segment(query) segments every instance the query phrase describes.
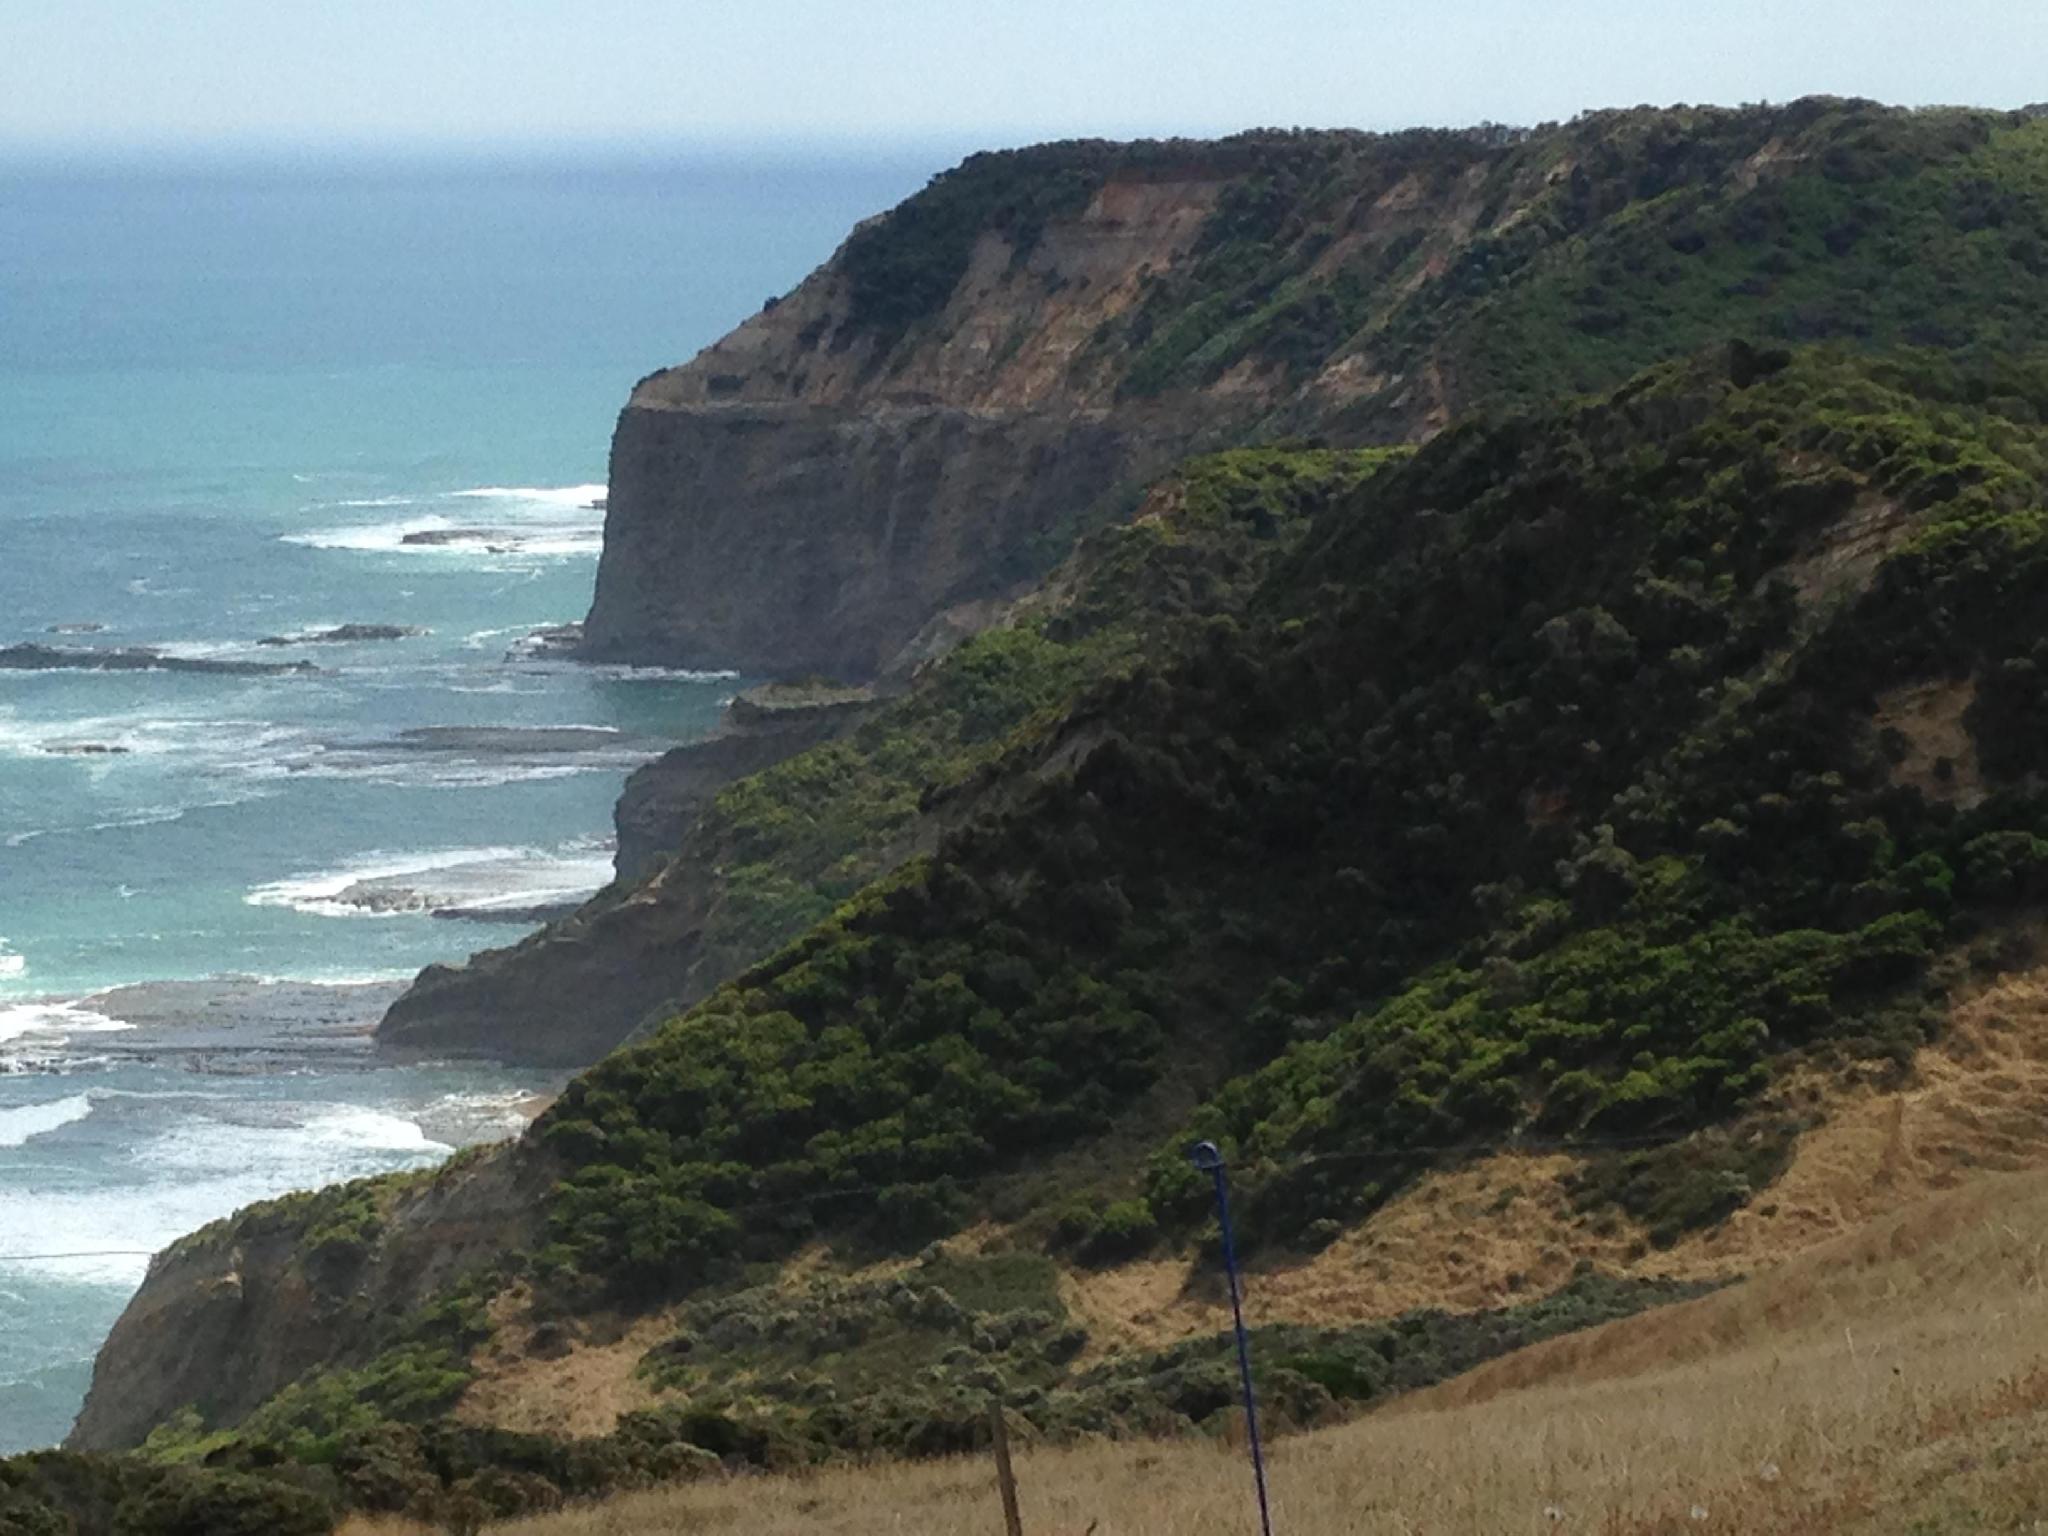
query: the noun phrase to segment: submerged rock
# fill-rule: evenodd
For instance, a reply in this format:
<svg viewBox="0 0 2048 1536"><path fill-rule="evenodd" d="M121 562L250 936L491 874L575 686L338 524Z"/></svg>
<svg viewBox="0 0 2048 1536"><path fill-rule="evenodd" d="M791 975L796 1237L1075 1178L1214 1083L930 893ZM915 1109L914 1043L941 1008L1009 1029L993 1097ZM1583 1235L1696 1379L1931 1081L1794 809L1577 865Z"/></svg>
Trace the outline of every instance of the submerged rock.
<svg viewBox="0 0 2048 1536"><path fill-rule="evenodd" d="M650 756L659 750L659 744L605 728L586 726L476 726L429 726L404 729L390 740L376 743L369 749L414 752L453 752L517 755L626 751L638 751Z"/></svg>
<svg viewBox="0 0 2048 1536"><path fill-rule="evenodd" d="M399 542L404 546L421 547L435 547L469 543L483 544L500 550L512 547L501 542L505 539L504 530L486 527L460 527L454 528L420 530L404 534Z"/></svg>
<svg viewBox="0 0 2048 1536"><path fill-rule="evenodd" d="M331 628L294 635L282 635L265 637L257 642L260 646L275 647L312 643L349 643L397 640L428 635L431 631L417 626L388 624L350 623Z"/></svg>
<svg viewBox="0 0 2048 1536"><path fill-rule="evenodd" d="M171 656L147 647L97 649L53 647L32 642L0 647L0 669L26 670L147 671L248 676L316 672L312 662L264 662Z"/></svg>

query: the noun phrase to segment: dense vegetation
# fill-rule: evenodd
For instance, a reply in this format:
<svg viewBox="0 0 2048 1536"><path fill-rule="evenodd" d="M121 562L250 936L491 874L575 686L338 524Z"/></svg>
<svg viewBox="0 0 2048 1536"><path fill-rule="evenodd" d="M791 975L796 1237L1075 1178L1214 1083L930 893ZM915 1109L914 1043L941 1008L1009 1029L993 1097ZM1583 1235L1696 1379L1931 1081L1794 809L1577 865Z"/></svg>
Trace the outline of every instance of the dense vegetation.
<svg viewBox="0 0 2048 1536"><path fill-rule="evenodd" d="M1011 624L968 641L907 696L894 702L849 739L821 747L726 789L693 837L695 847L714 854L722 893L706 924L705 945L733 958L732 971L796 938L929 838L927 813L934 805L969 798L996 762L1046 734L1085 689L1183 643L1191 619L1237 611L1273 559L1305 528L1309 514L1398 456L1394 450L1247 450L1205 456L1186 464L1147 502L1147 516L1095 532Z"/></svg>
<svg viewBox="0 0 2048 1536"><path fill-rule="evenodd" d="M2044 378L2037 367L1962 374L1935 358L1866 365L1735 349L1714 363L1667 366L1600 402L1460 429L1330 506L1238 619L1211 619L1191 652L1105 683L927 856L874 884L795 945L571 1086L540 1132L565 1165L541 1270L554 1283L647 1297L786 1250L824 1223L904 1246L950 1231L976 1208L973 1179L1126 1124L1168 1080L1211 1094L1155 1158L1142 1195L1163 1224L1199 1216L1199 1189L1177 1152L1190 1133L1216 1137L1247 1163L1251 1231L1293 1243L1369 1210L1443 1150L1526 1137L1674 1139L1756 1101L1784 1050L1822 1046L1904 1058L1923 1037L1930 962L2036 882L2040 806L2020 785L1967 809L1895 784L1873 717L1881 690L1932 677L2027 678L2041 585ZM1867 584L1826 590L1829 531L1873 509L1893 509L1898 547ZM2004 681L1972 716L1988 761L2025 758L2041 727L2038 692Z"/></svg>
<svg viewBox="0 0 2048 1536"><path fill-rule="evenodd" d="M719 1293L685 1309L676 1337L650 1355L644 1369L688 1405L675 1411L694 1425L698 1442L744 1447L751 1460L798 1464L846 1454L934 1455L972 1450L985 1443L987 1406L994 1399L1043 1437L1177 1433L1220 1426L1239 1397L1234 1347L1229 1334L1205 1335L1170 1347L1082 1364L1089 1336L1067 1316L1051 1261L1024 1252L964 1259L935 1251L888 1280L819 1279L800 1289L776 1283ZM1267 1326L1252 1331L1268 1408L1278 1426L1307 1426L1392 1394L1428 1385L1529 1343L1700 1292L1696 1285L1620 1281L1588 1272L1552 1296L1517 1306L1468 1314L1422 1311L1358 1327Z"/></svg>
<svg viewBox="0 0 2048 1536"><path fill-rule="evenodd" d="M2008 349L2048 342L2048 116L1946 109L1903 112L1868 102L1813 98L1777 107L1602 111L1530 131L1247 134L1215 144L1077 142L972 158L849 240L844 261L852 334L875 333L893 347L946 305L984 231L1007 238L1017 262L1029 258L1047 221L1075 214L1109 177L1213 180L1220 197L1189 257L1151 275L1139 304L1106 323L1079 366L1108 374L1126 397L1202 388L1245 365L1277 377L1278 421L1351 435L1412 429L1415 386L1427 376L1454 410L1550 400L1565 392L1609 388L1646 366L1738 333L1771 342ZM1340 390L1300 390L1334 361L1363 362Z"/></svg>

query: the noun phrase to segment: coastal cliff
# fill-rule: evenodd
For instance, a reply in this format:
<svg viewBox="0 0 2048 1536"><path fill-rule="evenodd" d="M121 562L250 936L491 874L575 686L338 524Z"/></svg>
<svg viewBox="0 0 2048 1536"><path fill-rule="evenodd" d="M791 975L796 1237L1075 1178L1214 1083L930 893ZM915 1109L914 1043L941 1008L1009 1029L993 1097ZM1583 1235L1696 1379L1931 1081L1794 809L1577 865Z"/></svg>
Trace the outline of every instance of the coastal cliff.
<svg viewBox="0 0 2048 1536"><path fill-rule="evenodd" d="M689 362L643 379L622 411L613 440L605 543L583 648L596 658L867 679L882 673L931 617L957 605L1013 594L1047 571L1082 530L1129 512L1141 485L1191 450L1293 434L1353 445L1418 440L1467 411L1610 387L1653 360L1737 334L1875 345L1943 337L1940 281L1975 260L1959 242L1999 208L1971 203L1970 187L2008 175L1995 136L2028 122L2024 114L1898 113L1867 103L1812 99L1779 107L1598 113L1538 130L1251 133L1216 142L1067 143L972 157L896 208L867 221L809 278ZM1985 291L1986 308L1956 337L2030 325L2015 302Z"/></svg>
<svg viewBox="0 0 2048 1536"><path fill-rule="evenodd" d="M95 1359L92 1388L68 1443L83 1450L135 1446L170 1415L191 1409L204 1422L239 1421L313 1367L363 1360L390 1341L398 1321L462 1278L534 1242L538 1201L551 1175L536 1148L514 1145L408 1178L340 1186L253 1206L182 1239L152 1260L146 1280Z"/></svg>
<svg viewBox="0 0 2048 1536"><path fill-rule="evenodd" d="M849 241L824 273L686 369L643 383L632 408L682 444L759 432L749 474L788 462L810 476L721 568L679 573L646 541L725 560L687 528L751 488L689 476L614 492L593 649L709 660L782 564L819 552L837 593L901 593L923 551L892 534L885 502L837 501L808 434L905 411L898 445L950 411L991 423L1157 423L1164 443L1299 430L1357 442L1429 438L1390 467L1327 446L1235 451L1125 510L1113 486L1058 515L1102 554L1006 609L1007 565L933 580L916 603L848 598L846 670L883 670L951 611L990 621L852 732L649 816L633 858L657 862L533 941L524 970L476 971L411 1016L476 1050L559 1037L587 1050L662 1018L577 1080L485 1188L547 1187L503 1210L497 1233L572 1315L653 1317L752 1265L868 1260L946 1239L1108 1267L1138 1259L1181 1292L1210 1206L1178 1150L1200 1135L1241 1156L1249 1239L1374 1264L1372 1225L1443 1156L1571 1145L1540 1172L1565 1209L1545 1261L1652 1249L1719 1226L1780 1175L1811 1120L1804 1086L1910 1064L1946 1018L1952 978L2005 962L1975 949L2048 891L2040 786L2042 600L2048 123L2009 113L1906 113L1816 101L1754 111L1605 114L1537 134L1264 135L1222 146L1068 146L971 165ZM239 1376L285 1347L329 1372L371 1346L283 1308L204 1362L185 1340L225 1276L282 1297L320 1227L304 1213L296 1241L161 1261L102 1360L80 1442L126 1444L189 1401L214 1433L246 1424ZM695 1324L674 1313L645 1337L672 1404L872 1452L865 1425L934 1423L930 1401L845 1416L764 1354L742 1386L688 1375ZM1131 271L1115 307L1062 320L1054 264L1134 188L1160 188L1165 267ZM380 1237L349 1284L408 1304L406 1248ZM807 664L837 644L792 610L782 644ZM498 1207L453 1185L446 1210L485 1229ZM686 584L730 604L720 621L663 598ZM977 508L934 501L956 551ZM432 1425L434 1412L394 1394L388 1418ZM830 1343L777 1293L803 1348ZM1175 540L1178 506L1215 544ZM1941 732L1905 706L1934 692Z"/></svg>
<svg viewBox="0 0 2048 1536"><path fill-rule="evenodd" d="M1110 378L1076 379L1075 360L1101 328L1138 301L1146 275L1187 258L1226 180L1197 173L1104 184L1069 215L1047 223L1027 249L1014 231L993 226L975 231L965 267L947 301L910 336L871 324L860 307L860 236L797 289L686 365L641 382L620 417L612 448L605 544L584 650L595 658L861 679L881 674L936 613L1020 588L1120 490L1129 491L1247 409L1118 400Z"/></svg>
<svg viewBox="0 0 2048 1536"><path fill-rule="evenodd" d="M2024 247L2002 257L2014 280L1965 278L1982 255L1971 188L2019 176L2037 127L2025 114L1913 113L1820 98L1772 108L1607 112L1537 131L1255 133L1213 143L1070 143L973 157L897 208L866 222L808 279L688 363L641 381L616 428L604 551L583 648L589 656L902 683L954 643L999 619L1091 529L1132 516L1144 485L1193 448L1270 438L1375 445L1428 439L1454 415L1609 387L1655 360L1738 333L1883 346L1951 329L1977 341L2033 334ZM621 886L523 944L426 972L386 1021L386 1042L555 1064L591 1061L662 1006L694 998L764 952L685 938L726 901L723 834L683 846L707 796L774 760L757 739L687 748L637 774L619 808ZM772 948L830 907L779 899L788 872L756 866L743 895L773 914L736 925ZM1965 313L1945 297L1964 280L1976 295Z"/></svg>

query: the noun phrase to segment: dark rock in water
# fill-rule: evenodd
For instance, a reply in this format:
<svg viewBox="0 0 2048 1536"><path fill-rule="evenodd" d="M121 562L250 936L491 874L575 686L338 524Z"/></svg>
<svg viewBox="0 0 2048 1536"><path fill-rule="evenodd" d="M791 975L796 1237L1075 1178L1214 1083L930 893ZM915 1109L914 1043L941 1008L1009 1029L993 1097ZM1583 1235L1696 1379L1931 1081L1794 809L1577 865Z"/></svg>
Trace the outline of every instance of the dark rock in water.
<svg viewBox="0 0 2048 1536"><path fill-rule="evenodd" d="M24 670L148 671L247 676L314 672L319 670L306 661L274 663L170 656L149 648L85 649L27 643L0 647L0 669Z"/></svg>
<svg viewBox="0 0 2048 1536"><path fill-rule="evenodd" d="M582 623L568 623L536 629L512 646L504 659L511 661L558 658L572 658L578 654L584 638Z"/></svg>
<svg viewBox="0 0 2048 1536"><path fill-rule="evenodd" d="M553 727L431 726L405 729L393 739L368 745L367 749L421 752L439 751L524 756L528 755L642 749L651 754L659 745L609 730L593 727L569 726Z"/></svg>
<svg viewBox="0 0 2048 1536"><path fill-rule="evenodd" d="M313 643L349 643L396 640L427 635L430 631L421 627L405 625L349 623L332 628L298 635L269 636L258 641L259 646L274 647Z"/></svg>
<svg viewBox="0 0 2048 1536"><path fill-rule="evenodd" d="M400 545L419 547L437 547L461 544L481 544L495 552L505 552L513 546L503 543L504 535L502 530L485 527L456 528L420 530L401 536Z"/></svg>
<svg viewBox="0 0 2048 1536"><path fill-rule="evenodd" d="M132 1026L127 1032L94 1037L94 1050L118 1056L201 1058L207 1070L226 1074L262 1074L290 1070L305 1061L330 1057L335 1053L368 1054L373 1024L399 988L393 982L347 983L276 982L250 977L224 977L198 981L154 982L125 986L85 999L86 1006Z"/></svg>
<svg viewBox="0 0 2048 1536"><path fill-rule="evenodd" d="M417 913L431 910L431 901L425 894L400 884L360 881L348 885L327 899L332 902L374 915Z"/></svg>
<svg viewBox="0 0 2048 1536"><path fill-rule="evenodd" d="M579 909L581 902L571 900L546 902L514 907L453 906L435 909L430 915L436 919L529 926L555 922L566 918Z"/></svg>
<svg viewBox="0 0 2048 1536"><path fill-rule="evenodd" d="M598 496L586 504L589 510L604 511L608 509L608 496Z"/></svg>
<svg viewBox="0 0 2048 1536"><path fill-rule="evenodd" d="M84 635L104 632L107 626L103 623L92 621L56 623L46 627L45 633L56 635Z"/></svg>
<svg viewBox="0 0 2048 1536"><path fill-rule="evenodd" d="M75 743L54 743L43 746L42 750L49 755L84 756L125 755L130 753L131 749L125 746L92 742Z"/></svg>

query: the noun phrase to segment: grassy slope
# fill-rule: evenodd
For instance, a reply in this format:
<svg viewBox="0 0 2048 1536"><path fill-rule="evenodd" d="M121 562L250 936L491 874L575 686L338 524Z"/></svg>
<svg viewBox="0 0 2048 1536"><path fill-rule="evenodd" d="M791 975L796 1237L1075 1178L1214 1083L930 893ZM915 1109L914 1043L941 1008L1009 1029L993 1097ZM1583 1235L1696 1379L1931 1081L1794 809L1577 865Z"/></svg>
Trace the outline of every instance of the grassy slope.
<svg viewBox="0 0 2048 1536"><path fill-rule="evenodd" d="M2048 1317L2035 1234L2048 1217L2048 1175L1992 1175L1873 1222L1869 1227L1730 1290L1523 1351L1358 1422L1283 1440L1272 1453L1276 1515L1295 1532L1457 1530L1483 1536L1564 1526L1635 1535L1695 1528L1903 1536L2032 1529L2048 1502ZM927 1465L711 1482L491 1528L505 1536L627 1535L703 1526L830 1536L885 1527L918 1536L997 1518L988 1463L979 1457ZM1195 1536L1245 1528L1250 1484L1241 1456L1199 1440L1162 1444L1023 1449L1018 1466L1027 1530ZM405 1529L363 1523L350 1536Z"/></svg>

